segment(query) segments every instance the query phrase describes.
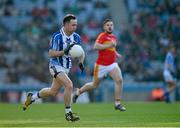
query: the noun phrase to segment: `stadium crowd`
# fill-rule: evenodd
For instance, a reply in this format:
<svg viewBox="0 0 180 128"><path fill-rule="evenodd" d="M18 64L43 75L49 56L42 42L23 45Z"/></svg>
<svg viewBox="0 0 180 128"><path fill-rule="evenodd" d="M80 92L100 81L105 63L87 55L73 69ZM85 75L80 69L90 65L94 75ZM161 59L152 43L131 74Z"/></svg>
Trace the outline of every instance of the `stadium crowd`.
<svg viewBox="0 0 180 128"><path fill-rule="evenodd" d="M100 33L102 26L102 21L106 18L113 18L109 8L108 0L63 0L59 2L58 0L28 0L24 1L18 0L1 0L0 3L0 77L0 83L34 84L48 83L51 81L48 69L48 43L53 32L57 31L61 28L59 26L64 14L71 13L75 14L78 18L78 32L81 36L84 49L86 53L86 71L82 75L76 65L74 65L70 74L73 81L77 84L77 78L92 77L94 62L97 54L93 47L96 36ZM123 59L118 62L123 72L124 80L133 81L163 81L162 77L163 63L166 51L168 45L172 44L176 46L177 50L177 55L179 55L180 38L180 3L176 0L151 0L151 2L148 0L123 0L126 6L129 19L129 23L125 23L119 28L115 27L120 43L116 49L123 55ZM180 72L180 64L177 63L177 72ZM177 62L180 60L180 56L177 56Z"/></svg>
<svg viewBox="0 0 180 128"><path fill-rule="evenodd" d="M22 3L25 7L19 6L17 1L9 0L5 0L0 2L2 9L1 7L0 13L2 18L1 23L1 63L1 68L7 69L7 73L9 80L5 81L19 83L22 77L30 77L34 80L35 79L42 82L48 82L47 61L47 53L49 38L52 33L58 29L59 24L57 14L57 10L51 6L55 1L43 1L39 2L35 0L29 0L30 4L26 5ZM128 74L133 79L141 81L146 80L161 80L161 73L166 47L170 44L178 45L179 41L179 35L180 14L179 16L180 7L176 0L169 0L163 1L153 0L149 2L146 0L137 0L132 3L130 1L125 1L127 6L127 11L129 15L129 23L127 23L121 28L119 28L119 39L121 43L117 49L124 55L124 60L121 64L124 74ZM71 12L77 15L79 20L79 27L78 32L81 33L82 40L88 55L86 60L88 65L91 55L87 52L96 52L92 50L94 41L101 28L101 24L102 20L111 16L108 7L107 1L103 0L99 1L93 0L83 1L78 1L70 2L65 1L61 12L67 14L65 13ZM89 68L94 67L89 64ZM93 72L87 73L91 75ZM118 28L116 28L117 32ZM178 64L177 67L179 69Z"/></svg>
<svg viewBox="0 0 180 128"><path fill-rule="evenodd" d="M144 80L153 81L157 81L162 80L163 63L168 45L175 45L177 49L177 55L179 54L180 34L180 3L176 0L161 0L163 1L155 0L151 0L151 2L148 0L135 0L137 1L130 0L126 1L127 10L129 15L129 22L128 26L123 29L120 35L120 39L122 42L123 47L121 47L121 51L124 51L125 59L123 66L124 71L129 72L131 75L136 76L136 80L140 81ZM180 67L179 63L177 63L177 72L179 71ZM180 60L179 56L177 56L177 60Z"/></svg>

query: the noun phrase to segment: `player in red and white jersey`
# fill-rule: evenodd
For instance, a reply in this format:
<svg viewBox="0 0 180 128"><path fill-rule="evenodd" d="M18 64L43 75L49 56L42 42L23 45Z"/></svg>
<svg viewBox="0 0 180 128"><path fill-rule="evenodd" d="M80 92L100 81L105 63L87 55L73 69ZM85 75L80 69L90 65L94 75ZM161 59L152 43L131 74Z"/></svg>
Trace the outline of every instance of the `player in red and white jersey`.
<svg viewBox="0 0 180 128"><path fill-rule="evenodd" d="M113 21L110 19L106 19L103 24L103 26L104 32L100 33L97 38L95 43L94 48L98 50L98 57L95 64L94 70L93 81L86 84L76 91L73 97L73 102L76 102L78 96L84 92L89 91L97 87L100 83L103 77L107 76L108 74L115 82L115 109L117 110L124 111L127 109L120 103L122 90L123 80L121 70L118 65L116 61L117 58L121 57L121 56L116 50L117 41L116 36L112 33L113 31Z"/></svg>

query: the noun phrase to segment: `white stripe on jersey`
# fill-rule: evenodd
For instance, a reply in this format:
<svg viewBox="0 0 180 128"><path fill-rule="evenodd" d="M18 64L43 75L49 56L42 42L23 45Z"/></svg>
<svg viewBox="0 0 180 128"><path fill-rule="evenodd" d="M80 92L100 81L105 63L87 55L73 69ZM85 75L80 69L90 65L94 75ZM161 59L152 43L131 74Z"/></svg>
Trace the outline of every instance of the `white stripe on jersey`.
<svg viewBox="0 0 180 128"><path fill-rule="evenodd" d="M77 42L79 45L81 40L80 37L77 33L73 32L75 33L73 33L69 36L66 35L63 29L63 26L58 32L54 33L53 37L52 38L50 43L49 48L50 49L58 51L64 50L67 46L67 45L71 43L76 42ZM66 68L70 69L72 66L72 64L70 56L64 55L63 56L57 57L50 57L50 61L49 64L52 65L59 65L65 68Z"/></svg>
<svg viewBox="0 0 180 128"><path fill-rule="evenodd" d="M63 29L64 28L61 28L60 33L62 34L63 42L63 49L65 49L67 47L68 43L72 43L75 42L74 39L73 34L72 34L69 36L66 35ZM63 66L65 66L69 61L69 68L73 67L72 66L71 59L69 58L70 56L65 55L61 58L63 58ZM67 40L70 40L70 42L67 42Z"/></svg>
<svg viewBox="0 0 180 128"><path fill-rule="evenodd" d="M59 46L60 45L55 46L57 45L53 45L53 49L57 48L56 49L56 50L59 49ZM56 37L53 38L55 38L61 34L58 34L54 36ZM59 44L59 40L58 39L58 44Z"/></svg>
<svg viewBox="0 0 180 128"><path fill-rule="evenodd" d="M171 70L169 71L175 72L176 68L175 70L175 61L174 63L175 59L172 53L170 52L168 52L165 59L165 63L164 66L165 64L164 69L167 70Z"/></svg>

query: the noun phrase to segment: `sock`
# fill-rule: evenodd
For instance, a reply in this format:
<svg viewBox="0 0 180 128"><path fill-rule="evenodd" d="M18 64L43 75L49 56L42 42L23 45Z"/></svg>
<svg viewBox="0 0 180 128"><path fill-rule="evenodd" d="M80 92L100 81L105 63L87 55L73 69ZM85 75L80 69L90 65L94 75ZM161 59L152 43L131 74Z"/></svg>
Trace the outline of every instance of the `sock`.
<svg viewBox="0 0 180 128"><path fill-rule="evenodd" d="M38 92L34 94L33 93L32 100L36 100L36 99L40 98L39 92Z"/></svg>
<svg viewBox="0 0 180 128"><path fill-rule="evenodd" d="M116 99L115 102L115 106L119 105L120 103L120 99Z"/></svg>
<svg viewBox="0 0 180 128"><path fill-rule="evenodd" d="M169 96L169 91L168 91L164 93L164 96L167 97Z"/></svg>
<svg viewBox="0 0 180 128"><path fill-rule="evenodd" d="M78 95L80 95L79 88L76 92L76 95L80 96Z"/></svg>
<svg viewBox="0 0 180 128"><path fill-rule="evenodd" d="M71 111L71 107L70 106L66 106L65 109L66 113L72 112Z"/></svg>
<svg viewBox="0 0 180 128"><path fill-rule="evenodd" d="M169 103L170 101L170 92L168 91L164 93L164 95L165 101Z"/></svg>
<svg viewBox="0 0 180 128"><path fill-rule="evenodd" d="M80 94L80 89L78 88L77 87L74 94L79 96Z"/></svg>

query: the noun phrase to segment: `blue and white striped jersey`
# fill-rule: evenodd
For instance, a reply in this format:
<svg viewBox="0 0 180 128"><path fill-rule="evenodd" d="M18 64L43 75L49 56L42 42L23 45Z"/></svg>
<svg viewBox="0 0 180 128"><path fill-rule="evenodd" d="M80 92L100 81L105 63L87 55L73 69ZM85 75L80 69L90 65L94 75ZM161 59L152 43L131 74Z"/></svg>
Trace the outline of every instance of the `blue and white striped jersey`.
<svg viewBox="0 0 180 128"><path fill-rule="evenodd" d="M52 49L50 50L60 51L64 50L67 46L69 44L75 42L78 44L82 43L81 42L81 39L79 34L75 33L75 32L69 36L66 35L63 29L63 26L58 32L54 33L51 39L49 46L49 50ZM72 64L70 56L64 55L63 56L57 57L50 57L49 64L50 65L58 65L63 67L69 69L72 67Z"/></svg>
<svg viewBox="0 0 180 128"><path fill-rule="evenodd" d="M164 68L166 70L168 70L174 73L176 72L175 58L173 54L170 52L168 52L165 59Z"/></svg>

